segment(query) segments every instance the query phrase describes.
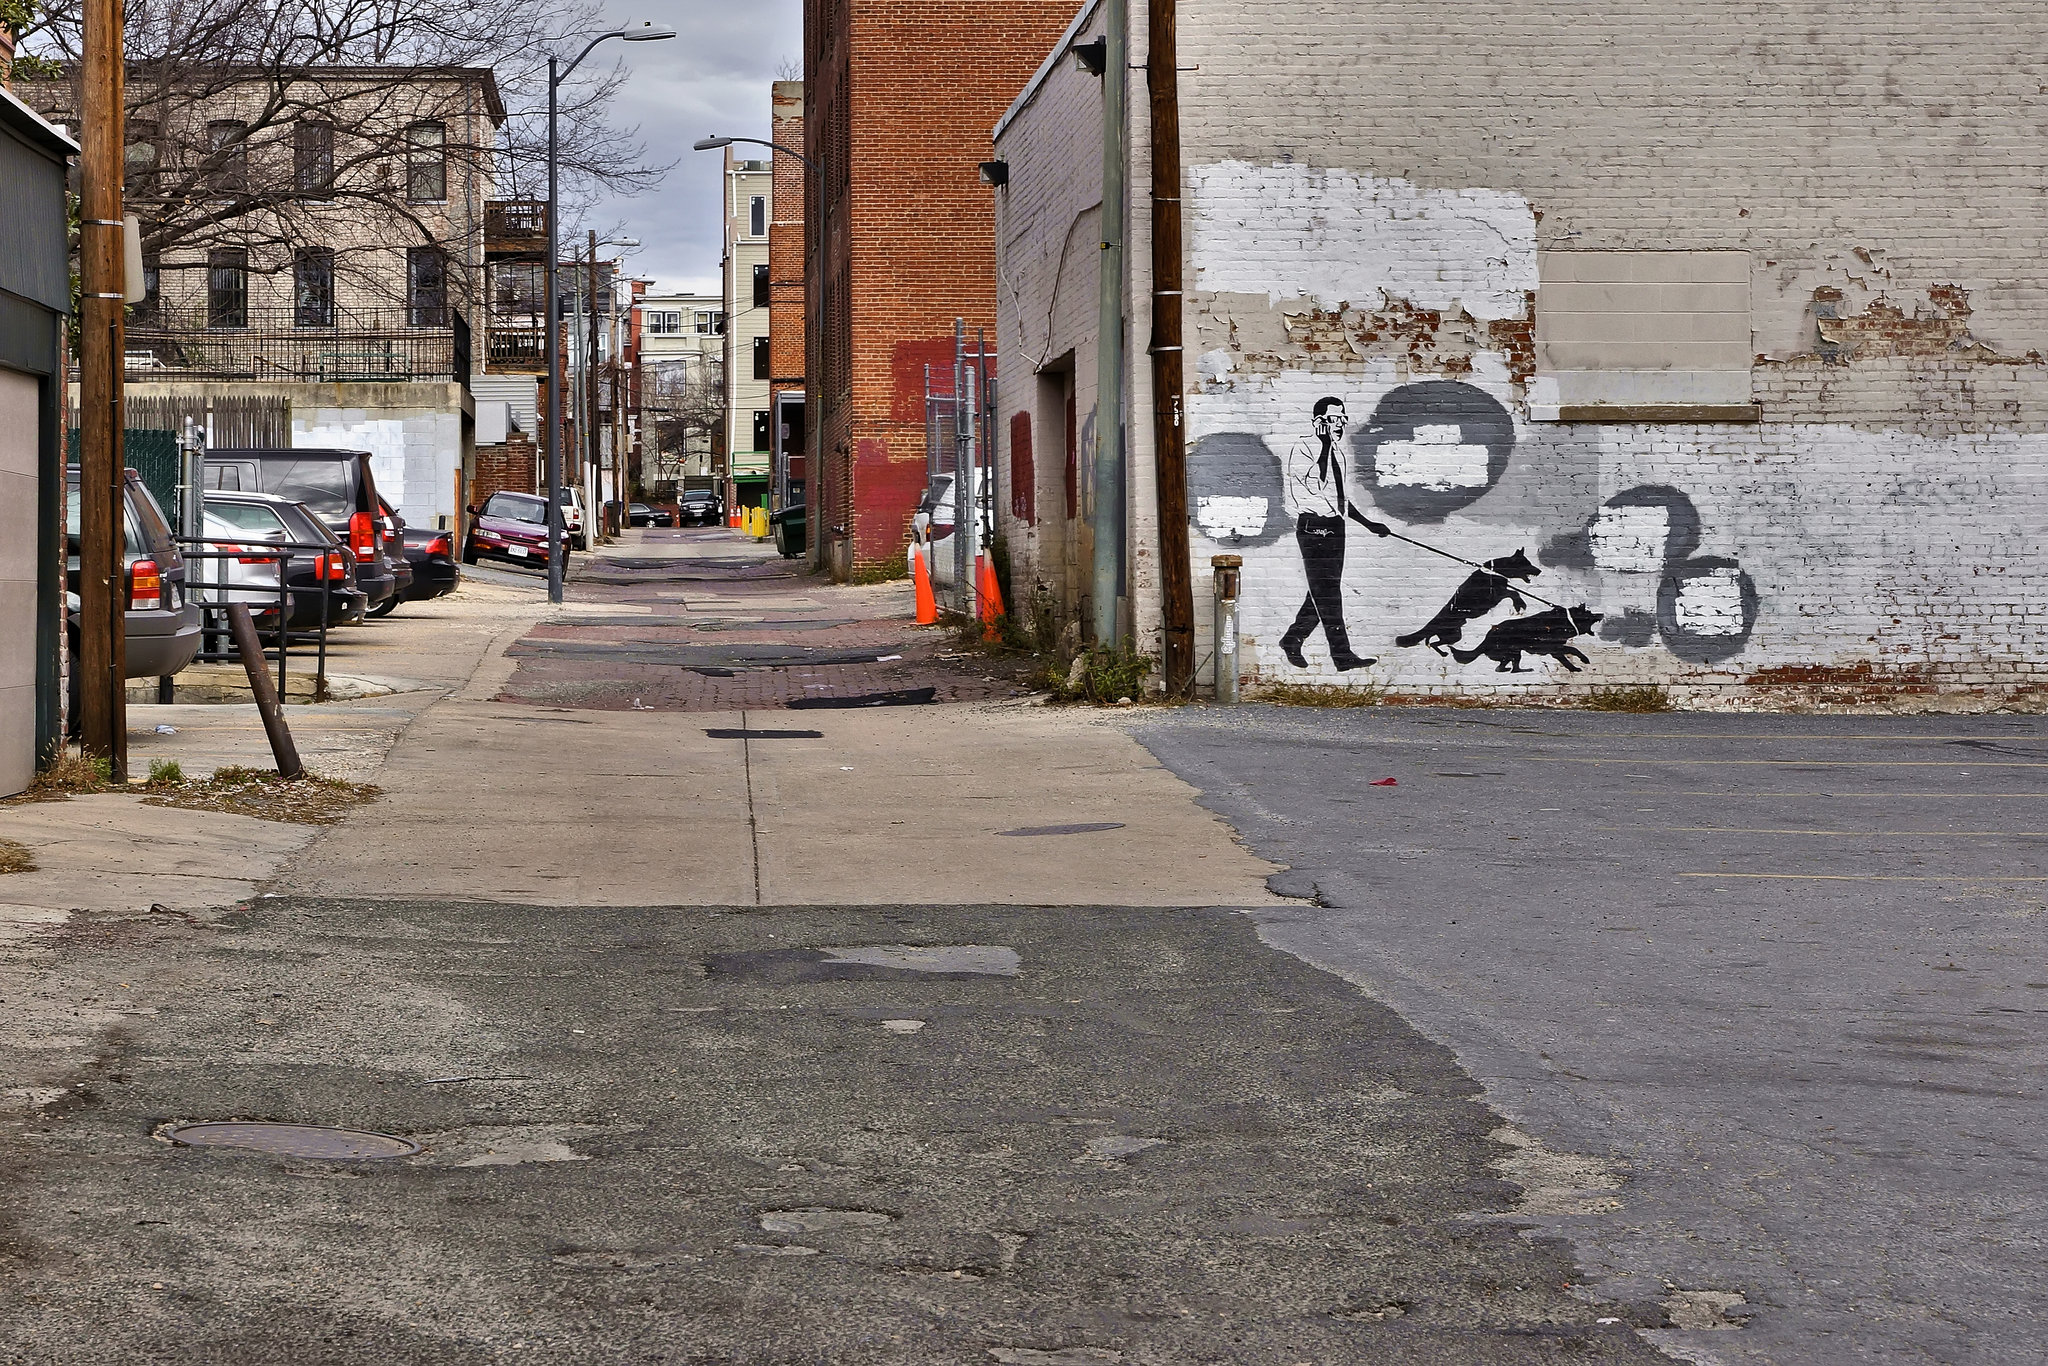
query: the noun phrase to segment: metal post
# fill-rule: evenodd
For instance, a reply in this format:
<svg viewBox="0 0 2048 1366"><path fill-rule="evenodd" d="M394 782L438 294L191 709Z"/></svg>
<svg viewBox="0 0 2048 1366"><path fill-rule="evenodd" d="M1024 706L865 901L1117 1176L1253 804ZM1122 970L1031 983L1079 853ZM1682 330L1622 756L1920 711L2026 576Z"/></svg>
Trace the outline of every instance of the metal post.
<svg viewBox="0 0 2048 1366"><path fill-rule="evenodd" d="M559 252L558 233L558 59L551 55L548 62L547 255L545 267L546 315L544 344L547 352L546 446L548 518L548 594L551 604L563 602L563 544L560 500L562 483L561 422L560 327L557 270Z"/></svg>
<svg viewBox="0 0 2048 1366"><path fill-rule="evenodd" d="M969 575L970 558L966 539L972 534L970 517L972 505L969 495L971 472L971 427L965 392L967 382L964 349L964 318L956 318L953 403L954 451L953 501L954 505L953 558L955 567L954 588L961 595L962 609L971 617L973 606Z"/></svg>
<svg viewBox="0 0 2048 1366"><path fill-rule="evenodd" d="M1099 269L1096 446L1093 468L1091 619L1095 644L1105 647L1120 643L1118 608L1123 586L1124 484L1123 380L1124 362L1124 208L1126 171L1125 110L1128 75L1128 0L1104 0L1105 52L1103 76L1101 230Z"/></svg>
<svg viewBox="0 0 2048 1366"><path fill-rule="evenodd" d="M1214 576L1215 612L1214 628L1215 701L1225 705L1238 703L1240 691L1239 614L1242 557L1237 555L1218 555L1210 557Z"/></svg>
<svg viewBox="0 0 2048 1366"><path fill-rule="evenodd" d="M1181 159L1177 81L1177 0L1148 0L1148 64L1150 107L1152 275L1152 359L1155 484L1158 504L1164 687L1169 697L1189 696L1194 687L1194 615L1187 507L1183 386Z"/></svg>
<svg viewBox="0 0 2048 1366"><path fill-rule="evenodd" d="M280 775L288 779L300 778L304 771L287 726L278 695L272 684L248 606L237 601L226 608L235 644L256 701Z"/></svg>
<svg viewBox="0 0 2048 1366"><path fill-rule="evenodd" d="M116 782L126 780L124 482L122 390L125 242L122 201L124 172L124 21L122 0L85 0L81 120L80 471L80 630L78 659L81 737L86 753L106 757Z"/></svg>

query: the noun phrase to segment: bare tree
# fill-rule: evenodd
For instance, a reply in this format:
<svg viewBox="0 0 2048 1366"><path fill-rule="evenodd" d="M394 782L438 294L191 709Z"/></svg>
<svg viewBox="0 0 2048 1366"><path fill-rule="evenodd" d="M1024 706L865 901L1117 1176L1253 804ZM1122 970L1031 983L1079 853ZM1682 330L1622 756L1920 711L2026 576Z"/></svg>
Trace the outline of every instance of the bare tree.
<svg viewBox="0 0 2048 1366"><path fill-rule="evenodd" d="M643 378L642 414L655 434L664 467L672 460L678 461L701 442L705 451L725 417L724 365L722 359L712 354L687 359L648 362Z"/></svg>
<svg viewBox="0 0 2048 1366"><path fill-rule="evenodd" d="M302 250L335 251L335 273L346 276L352 257L406 243L426 246L473 239L477 224L450 221L451 187L467 176L485 177L501 196L544 193L546 53L551 40L568 49L605 27L594 0L225 0L133 0L128 7L128 204L143 219L145 255L171 268L202 269L210 248L246 250L251 271L284 271ZM634 134L612 127L607 114L624 73L590 61L564 89L560 162L570 194L645 186L658 177ZM57 78L21 82L21 96L53 118L74 112L81 0L55 0L23 27L23 48L57 65ZM339 216L360 229L336 247L333 230Z"/></svg>

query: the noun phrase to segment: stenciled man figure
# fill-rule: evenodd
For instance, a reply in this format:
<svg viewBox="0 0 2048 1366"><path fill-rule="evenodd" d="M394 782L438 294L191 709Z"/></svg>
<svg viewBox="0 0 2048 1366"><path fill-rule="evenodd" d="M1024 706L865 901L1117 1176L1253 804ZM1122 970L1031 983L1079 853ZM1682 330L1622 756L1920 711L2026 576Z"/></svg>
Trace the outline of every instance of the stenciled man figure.
<svg viewBox="0 0 2048 1366"><path fill-rule="evenodd" d="M1342 585L1347 516L1378 536L1388 536L1389 528L1363 515L1351 502L1346 491L1342 438L1349 421L1343 400L1333 396L1318 399L1312 410L1312 435L1294 444L1287 464L1286 501L1296 517L1296 534L1307 582L1306 598L1293 624L1280 641L1283 654L1296 668L1308 667L1301 647L1320 624L1336 670L1345 671L1371 665L1376 659L1357 655L1351 648L1343 618Z"/></svg>

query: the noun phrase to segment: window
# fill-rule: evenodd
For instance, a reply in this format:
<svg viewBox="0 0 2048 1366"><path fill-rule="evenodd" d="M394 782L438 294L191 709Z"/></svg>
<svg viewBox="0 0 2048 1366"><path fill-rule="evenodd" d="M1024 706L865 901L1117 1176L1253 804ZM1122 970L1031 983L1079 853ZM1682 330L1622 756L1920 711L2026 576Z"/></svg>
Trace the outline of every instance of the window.
<svg viewBox="0 0 2048 1366"><path fill-rule="evenodd" d="M545 267L542 263L497 261L489 263L492 309L499 314L507 316L538 316L545 308Z"/></svg>
<svg viewBox="0 0 2048 1366"><path fill-rule="evenodd" d="M422 122L411 125L406 132L406 180L408 200L415 202L438 202L446 199L447 180L446 165L446 127L442 122Z"/></svg>
<svg viewBox="0 0 2048 1366"><path fill-rule="evenodd" d="M771 358L770 337L763 335L752 339L752 377L756 379L771 379Z"/></svg>
<svg viewBox="0 0 2048 1366"><path fill-rule="evenodd" d="M303 328L328 328L334 326L334 251L325 247L306 247L296 251L293 265L295 306L294 325Z"/></svg>
<svg viewBox="0 0 2048 1366"><path fill-rule="evenodd" d="M125 153L125 168L128 181L132 184L151 175L159 169L161 161L158 127L152 120L130 120L127 125L128 143Z"/></svg>
<svg viewBox="0 0 2048 1366"><path fill-rule="evenodd" d="M749 209L749 234L756 238L765 236L767 231L767 200L765 196L757 195L751 197Z"/></svg>
<svg viewBox="0 0 2048 1366"><path fill-rule="evenodd" d="M407 250L407 300L409 325L415 327L446 327L448 323L446 258L439 247L427 246L411 248Z"/></svg>
<svg viewBox="0 0 2048 1366"><path fill-rule="evenodd" d="M243 248L215 248L208 253L208 327L239 329L248 327L247 287L248 253Z"/></svg>
<svg viewBox="0 0 2048 1366"><path fill-rule="evenodd" d="M1752 262L1745 251L1672 250L1668 251L1544 251L1538 255L1539 299L1535 332L1536 378L1530 392L1531 418L1556 421L1756 421L1750 376L1754 357L1749 294Z"/></svg>
<svg viewBox="0 0 2048 1366"><path fill-rule="evenodd" d="M698 335L723 335L725 328L725 317L722 311L706 310L697 312L695 316L695 330Z"/></svg>
<svg viewBox="0 0 2048 1366"><path fill-rule="evenodd" d="M501 518L537 525L545 525L548 520L548 505L544 497L508 492L502 492L492 495L480 514L486 517Z"/></svg>
<svg viewBox="0 0 2048 1366"><path fill-rule="evenodd" d="M645 330L651 335L676 335L682 333L682 315L680 311L662 310L649 310L644 313Z"/></svg>
<svg viewBox="0 0 2048 1366"><path fill-rule="evenodd" d="M771 413L767 410L755 410L753 414L753 441L752 450L760 452L769 451L771 442Z"/></svg>
<svg viewBox="0 0 2048 1366"><path fill-rule="evenodd" d="M752 301L754 307L764 307L770 304L770 290L769 267L765 264L758 264L752 267Z"/></svg>
<svg viewBox="0 0 2048 1366"><path fill-rule="evenodd" d="M330 189L334 175L334 125L325 121L299 121L294 127L294 190L303 193L323 194Z"/></svg>
<svg viewBox="0 0 2048 1366"><path fill-rule="evenodd" d="M248 187L248 165L247 124L236 120L215 120L206 125L207 153L212 165L210 178L212 187L218 192L231 194L245 192Z"/></svg>

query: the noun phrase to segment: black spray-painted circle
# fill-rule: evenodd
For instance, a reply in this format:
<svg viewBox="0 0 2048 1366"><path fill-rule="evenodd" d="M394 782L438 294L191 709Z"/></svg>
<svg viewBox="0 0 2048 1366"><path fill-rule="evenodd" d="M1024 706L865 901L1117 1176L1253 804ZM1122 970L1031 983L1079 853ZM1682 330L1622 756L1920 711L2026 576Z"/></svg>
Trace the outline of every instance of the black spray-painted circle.
<svg viewBox="0 0 2048 1366"><path fill-rule="evenodd" d="M1475 386L1457 381L1427 381L1400 386L1386 394L1375 408L1369 423L1350 434L1355 457L1351 465L1379 509L1409 523L1436 523L1478 500L1502 479L1516 442L1512 417L1501 403ZM1487 459L1484 483L1459 483L1449 487L1393 482L1381 475L1379 452L1390 443L1416 441L1419 427L1458 426L1462 444L1486 447Z"/></svg>
<svg viewBox="0 0 2048 1366"><path fill-rule="evenodd" d="M1669 485L1637 485L1607 500L1600 509L1577 530L1554 537L1538 553L1545 565L1590 571L1629 572L1599 565L1593 544L1601 513L1608 509L1657 508L1666 512L1666 535L1658 565L1644 568L1666 568L1687 559L1697 549L1702 538L1702 519L1688 494Z"/></svg>
<svg viewBox="0 0 2048 1366"><path fill-rule="evenodd" d="M1753 580L1733 559L1709 556L1671 564L1660 584L1657 601L1658 630L1667 649L1682 659L1697 663L1715 663L1738 654L1746 647L1759 611L1759 597ZM1733 573L1739 596L1741 621L1740 632L1703 632L1682 627L1678 620L1678 604L1686 585L1694 580Z"/></svg>
<svg viewBox="0 0 2048 1366"><path fill-rule="evenodd" d="M1188 456L1189 512L1190 522L1213 542L1234 548L1264 546L1277 541L1290 525L1283 502L1283 477L1279 459L1259 435L1243 432L1220 432L1201 438ZM1252 530L1253 510L1258 502L1264 503L1263 521Z"/></svg>

